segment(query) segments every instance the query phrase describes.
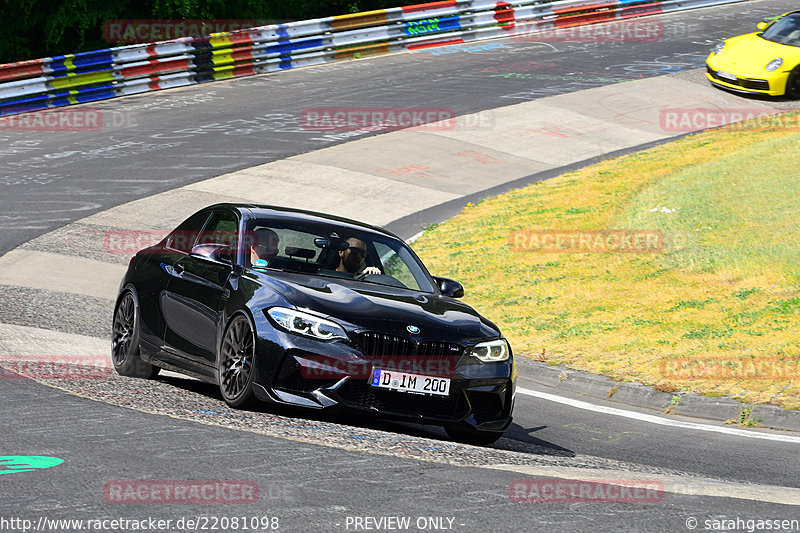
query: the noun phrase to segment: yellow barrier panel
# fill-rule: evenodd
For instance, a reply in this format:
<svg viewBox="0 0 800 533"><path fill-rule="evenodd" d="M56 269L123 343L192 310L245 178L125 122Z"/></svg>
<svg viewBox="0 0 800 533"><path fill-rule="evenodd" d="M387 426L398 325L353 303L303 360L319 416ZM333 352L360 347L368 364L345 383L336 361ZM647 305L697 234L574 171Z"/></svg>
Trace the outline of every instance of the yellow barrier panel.
<svg viewBox="0 0 800 533"><path fill-rule="evenodd" d="M81 74L71 74L62 78L56 78L48 81L48 84L53 88L59 89L115 81L114 73L110 71L105 71L103 72L96 72Z"/></svg>
<svg viewBox="0 0 800 533"><path fill-rule="evenodd" d="M386 10L376 10L374 11L337 16L333 17L332 25L333 31L356 29L370 26L386 24L387 20Z"/></svg>

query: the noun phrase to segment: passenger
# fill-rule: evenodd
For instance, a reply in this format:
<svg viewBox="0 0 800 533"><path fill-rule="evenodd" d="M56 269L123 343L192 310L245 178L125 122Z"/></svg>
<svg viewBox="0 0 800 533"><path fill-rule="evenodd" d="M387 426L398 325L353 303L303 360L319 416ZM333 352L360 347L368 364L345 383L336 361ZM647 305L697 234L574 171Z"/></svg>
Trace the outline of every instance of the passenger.
<svg viewBox="0 0 800 533"><path fill-rule="evenodd" d="M250 249L250 256L251 264L255 265L255 261L259 260L263 260L269 263L278 254L279 237L276 232L268 228L259 228L254 231L255 237L254 241Z"/></svg>
<svg viewBox="0 0 800 533"><path fill-rule="evenodd" d="M356 238L350 238L346 241L351 245L345 250L339 252L340 259L340 263L336 270L340 272L347 272L355 277L363 275L376 274L381 274L381 270L373 266L366 267L362 272L358 273L358 271L366 257L366 246L364 242Z"/></svg>

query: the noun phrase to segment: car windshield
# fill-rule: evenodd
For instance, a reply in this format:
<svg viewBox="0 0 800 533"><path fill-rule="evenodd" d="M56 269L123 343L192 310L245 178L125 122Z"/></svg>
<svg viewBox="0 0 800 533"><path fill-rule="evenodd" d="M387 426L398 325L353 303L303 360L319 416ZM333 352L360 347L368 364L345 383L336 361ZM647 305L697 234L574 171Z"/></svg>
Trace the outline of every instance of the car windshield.
<svg viewBox="0 0 800 533"><path fill-rule="evenodd" d="M297 272L326 277L356 280L360 282L392 286L431 293L434 289L426 270L404 242L387 236L329 223L259 218L248 221L245 237L245 262L247 266L259 270L279 270L287 272Z"/></svg>
<svg viewBox="0 0 800 533"><path fill-rule="evenodd" d="M772 24L760 34L764 39L781 44L795 46L800 46L800 13L787 15L781 18Z"/></svg>

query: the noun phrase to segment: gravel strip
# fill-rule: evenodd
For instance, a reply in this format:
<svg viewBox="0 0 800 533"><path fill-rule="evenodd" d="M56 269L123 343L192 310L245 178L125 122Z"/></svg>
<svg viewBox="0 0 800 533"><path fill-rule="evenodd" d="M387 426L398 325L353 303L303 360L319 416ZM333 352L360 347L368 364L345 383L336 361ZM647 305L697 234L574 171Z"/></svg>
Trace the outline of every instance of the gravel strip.
<svg viewBox="0 0 800 533"><path fill-rule="evenodd" d="M640 473L687 476L683 472L582 455L503 438L491 447L478 447L447 441L444 432L439 429L380 421L352 415L333 417L316 411L293 409L263 403L251 411L230 409L221 399L216 386L194 380L172 377L160 377L152 381L120 377L113 374L103 379L69 380L40 380L46 384L94 400L131 409L297 441L355 451L462 466L487 466L500 464L621 470Z"/></svg>
<svg viewBox="0 0 800 533"><path fill-rule="evenodd" d="M0 284L0 323L39 328L106 339L110 339L114 301L105 299L52 291Z"/></svg>
<svg viewBox="0 0 800 533"><path fill-rule="evenodd" d="M158 242L168 231L163 231L144 229L135 231L94 224L73 223L45 234L21 245L20 249L54 253L116 264L126 265L137 251Z"/></svg>

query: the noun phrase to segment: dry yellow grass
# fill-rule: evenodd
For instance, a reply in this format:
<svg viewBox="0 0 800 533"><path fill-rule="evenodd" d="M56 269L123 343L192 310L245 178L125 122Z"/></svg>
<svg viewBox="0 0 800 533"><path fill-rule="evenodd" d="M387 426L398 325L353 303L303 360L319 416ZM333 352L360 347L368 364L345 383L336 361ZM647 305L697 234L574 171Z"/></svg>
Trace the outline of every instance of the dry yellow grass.
<svg viewBox="0 0 800 533"><path fill-rule="evenodd" d="M657 148L610 160L467 207L460 215L426 232L413 246L432 272L462 281L466 290L465 300L499 325L518 355L538 358L544 350L547 361L620 379L712 395L731 395L748 402L765 402L800 409L800 192L799 181L800 134L786 131L719 131L698 134ZM584 232L609 229L647 230L664 236L665 248L657 253L581 253L514 251L512 232L523 230L578 230Z"/></svg>

